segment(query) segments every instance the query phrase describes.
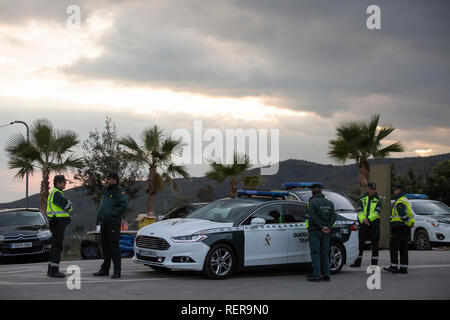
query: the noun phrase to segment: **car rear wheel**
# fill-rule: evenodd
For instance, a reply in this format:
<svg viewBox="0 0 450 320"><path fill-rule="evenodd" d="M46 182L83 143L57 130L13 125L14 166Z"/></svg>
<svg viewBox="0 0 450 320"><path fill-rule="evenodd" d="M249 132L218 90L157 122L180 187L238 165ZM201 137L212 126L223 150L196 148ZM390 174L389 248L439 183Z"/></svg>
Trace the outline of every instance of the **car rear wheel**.
<svg viewBox="0 0 450 320"><path fill-rule="evenodd" d="M426 230L421 229L416 232L414 238L414 246L416 250L431 250L431 245L429 237L427 232L426 231Z"/></svg>
<svg viewBox="0 0 450 320"><path fill-rule="evenodd" d="M332 274L336 274L340 272L343 267L344 263L346 259L345 253L345 249L343 245L339 243L335 242L334 241L331 245L330 250L330 273Z"/></svg>
<svg viewBox="0 0 450 320"><path fill-rule="evenodd" d="M233 249L228 245L223 243L215 245L211 248L206 257L203 271L206 276L211 279L224 279L230 276L234 271L236 264L236 257Z"/></svg>

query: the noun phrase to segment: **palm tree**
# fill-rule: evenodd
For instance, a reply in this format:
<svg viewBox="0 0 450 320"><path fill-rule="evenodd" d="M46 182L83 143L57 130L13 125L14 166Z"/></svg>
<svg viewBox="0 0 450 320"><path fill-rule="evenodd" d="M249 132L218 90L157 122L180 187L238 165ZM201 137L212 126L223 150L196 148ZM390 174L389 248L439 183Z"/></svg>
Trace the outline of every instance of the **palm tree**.
<svg viewBox="0 0 450 320"><path fill-rule="evenodd" d="M380 129L378 126L380 115L376 114L367 123L359 121L343 123L336 130L337 138L329 141L329 150L328 155L333 158L344 164L348 159L353 159L359 167L359 181L361 194L364 194L367 190L370 168L368 160L371 157L378 159L386 158L393 152L403 152L404 149L400 142L396 142L384 148L381 147L381 141L396 129L390 126L382 126Z"/></svg>
<svg viewBox="0 0 450 320"><path fill-rule="evenodd" d="M129 149L122 152L126 159L148 168L148 176L146 192L147 194L147 213L153 216L155 212L154 205L155 195L163 190L168 184L174 193L180 188L174 179L180 176L187 179L191 179L184 165L176 165L173 161L173 157L181 152L183 145L182 140L174 140L169 137L164 137L162 130L156 125L151 128L144 129L142 136L143 145L139 145L134 138L129 135L119 140L119 143Z"/></svg>
<svg viewBox="0 0 450 320"><path fill-rule="evenodd" d="M214 161L209 161L210 169L206 174L207 179L215 180L221 183L225 180L229 181L230 187L230 196L235 196L237 191L238 185L240 181L239 176L243 173L250 168L249 159L248 155L241 156L234 152L233 159L233 163L229 164L224 164Z"/></svg>
<svg viewBox="0 0 450 320"><path fill-rule="evenodd" d="M241 180L243 183L245 188L248 189L253 189L255 188L263 182L262 177L258 175L253 175L255 176L246 176L241 179Z"/></svg>
<svg viewBox="0 0 450 320"><path fill-rule="evenodd" d="M51 123L45 119L39 119L34 122L30 131L30 142L21 134L17 134L11 137L5 149L9 157L9 169L19 169L15 177L22 181L28 169L30 174L34 174L39 169L42 174L42 178L40 190L40 209L45 212L47 203L47 199L49 192L49 177L51 173L63 173L71 169L84 167L81 158L76 157L72 150L79 142L78 138L76 133L70 130L63 130L55 129Z"/></svg>

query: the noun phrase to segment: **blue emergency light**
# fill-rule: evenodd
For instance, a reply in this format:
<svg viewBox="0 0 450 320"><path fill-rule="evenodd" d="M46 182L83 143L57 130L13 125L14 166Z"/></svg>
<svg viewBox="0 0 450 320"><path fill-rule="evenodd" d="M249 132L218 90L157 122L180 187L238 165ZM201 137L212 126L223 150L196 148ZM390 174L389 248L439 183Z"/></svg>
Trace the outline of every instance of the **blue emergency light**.
<svg viewBox="0 0 450 320"><path fill-rule="evenodd" d="M274 198L281 197L287 197L290 193L286 191L278 191L260 190L256 190L238 189L237 191L237 195L240 196L255 196L270 197Z"/></svg>
<svg viewBox="0 0 450 320"><path fill-rule="evenodd" d="M408 199L428 199L428 196L425 194L405 194L404 196Z"/></svg>
<svg viewBox="0 0 450 320"><path fill-rule="evenodd" d="M324 185L320 182L285 182L287 183L283 183L282 186L284 189L303 188L310 188L315 184L320 184L321 188Z"/></svg>

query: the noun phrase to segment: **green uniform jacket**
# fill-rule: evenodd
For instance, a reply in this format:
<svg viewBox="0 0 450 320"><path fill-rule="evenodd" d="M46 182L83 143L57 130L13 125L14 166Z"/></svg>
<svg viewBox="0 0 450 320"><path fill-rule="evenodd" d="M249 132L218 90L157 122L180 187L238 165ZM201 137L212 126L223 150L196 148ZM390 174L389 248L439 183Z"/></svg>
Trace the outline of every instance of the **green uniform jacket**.
<svg viewBox="0 0 450 320"><path fill-rule="evenodd" d="M332 228L335 223L336 219L336 215L334 205L331 201L326 199L322 193L319 193L310 198L308 206L308 218L309 228L314 229L320 230L324 227Z"/></svg>
<svg viewBox="0 0 450 320"><path fill-rule="evenodd" d="M121 223L122 215L128 210L128 199L124 189L117 185L110 187L106 188L103 195L99 206L97 210L97 220L101 223Z"/></svg>

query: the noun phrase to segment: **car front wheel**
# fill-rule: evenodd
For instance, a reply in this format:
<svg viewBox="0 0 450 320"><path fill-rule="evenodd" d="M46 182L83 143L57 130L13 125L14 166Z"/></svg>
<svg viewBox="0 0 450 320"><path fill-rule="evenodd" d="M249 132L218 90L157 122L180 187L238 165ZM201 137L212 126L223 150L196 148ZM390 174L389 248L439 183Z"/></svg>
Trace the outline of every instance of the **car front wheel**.
<svg viewBox="0 0 450 320"><path fill-rule="evenodd" d="M414 246L416 250L431 250L431 245L430 240L428 234L425 230L421 229L422 230L418 230L415 234L414 241Z"/></svg>
<svg viewBox="0 0 450 320"><path fill-rule="evenodd" d="M234 271L236 263L236 259L234 251L229 245L223 243L215 245L211 248L206 257L203 271L206 276L211 279L224 279L230 276Z"/></svg>
<svg viewBox="0 0 450 320"><path fill-rule="evenodd" d="M339 243L335 242L334 241L331 245L330 250L330 273L332 274L336 274L340 272L343 267L345 260L345 249L343 245Z"/></svg>

